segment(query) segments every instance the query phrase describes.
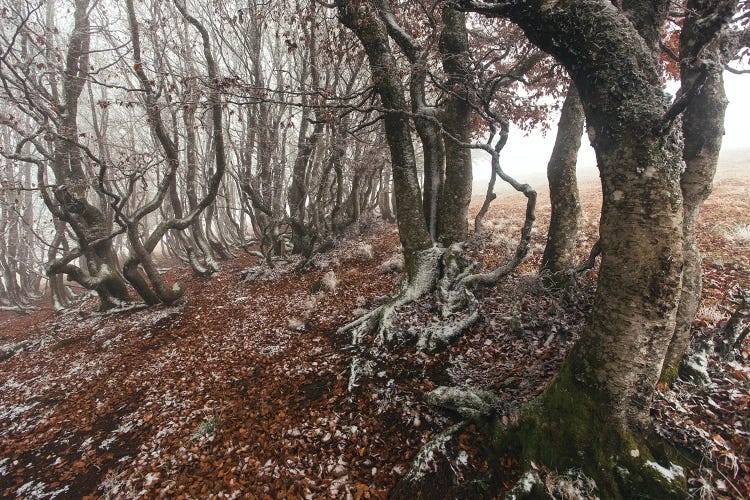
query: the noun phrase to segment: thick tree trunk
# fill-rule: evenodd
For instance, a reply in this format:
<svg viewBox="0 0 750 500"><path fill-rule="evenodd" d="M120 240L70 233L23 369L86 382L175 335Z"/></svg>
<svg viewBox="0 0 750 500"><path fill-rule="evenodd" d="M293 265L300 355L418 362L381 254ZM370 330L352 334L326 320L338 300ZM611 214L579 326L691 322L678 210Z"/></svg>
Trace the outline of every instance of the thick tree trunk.
<svg viewBox="0 0 750 500"><path fill-rule="evenodd" d="M443 66L447 77L446 86L452 93L448 98L442 113L442 123L445 130L451 137L445 137L445 180L440 201L439 228L439 240L446 246L456 242L465 241L468 235L468 211L472 190L472 169L471 150L456 142L453 138L463 143L470 143L471 131L471 108L468 101L470 81L468 32L466 26L466 15L447 4L442 10L442 30L439 43Z"/></svg>
<svg viewBox="0 0 750 500"><path fill-rule="evenodd" d="M441 202L445 181L445 154L444 145L439 127L436 123L424 118L415 118L415 127L420 137L423 154L423 207L425 220L432 240L437 240L439 232L439 223Z"/></svg>
<svg viewBox="0 0 750 500"><path fill-rule="evenodd" d="M660 69L649 44L640 36L630 21L608 0L581 0L574 2L553 2L530 0L523 2L478 3L464 2L471 8L510 19L522 27L532 42L558 59L567 68L580 94L601 173L603 196L601 227L602 262L593 309L583 335L563 365L561 373L524 418L521 440L527 457L534 457L559 471L576 464L597 480L600 495L615 498L636 494L643 485L661 486L661 497L680 495L685 480L665 483L645 465L653 450L643 439L649 429L649 407L674 328L680 292L683 257L682 232L682 195L679 182L682 165L682 143L668 119L672 114L661 90ZM591 436L610 434L611 438L595 439Z"/></svg>
<svg viewBox="0 0 750 500"><path fill-rule="evenodd" d="M602 0L582 0L573 4L548 5L538 0L508 7L507 14L524 29L532 41L555 56L566 66L578 89L586 114L601 173L603 196L601 227L602 262L594 307L589 323L576 350L567 361L576 367L577 381L611 402L606 410L626 428L643 429L648 421L648 408L674 325L682 265L682 199L679 183L681 167L681 145L675 131L663 128L667 105L661 90L659 69L649 47L627 19L609 2Z"/></svg>
<svg viewBox="0 0 750 500"><path fill-rule="evenodd" d="M562 276L576 265L576 244L581 211L576 176L577 155L580 148L584 118L584 113L575 86L571 82L563 106L554 147L547 168L551 205L551 216L546 245L542 260L541 269L549 272L554 276Z"/></svg>
<svg viewBox="0 0 750 500"><path fill-rule="evenodd" d="M681 65L681 84L683 91L688 91L704 76L703 72L708 71L700 90L691 100L682 116L685 170L680 181L684 202L683 208L684 256L685 261L682 280L682 289L674 333L666 356L662 378L669 382L674 381L690 341L691 326L700 302L702 282L701 255L697 244L695 232L697 219L702 205L711 192L724 132L724 119L727 101L724 89L719 41L715 41L701 52L701 59L712 61L715 65L705 69L696 66L688 56L694 51L700 35L699 19L704 13L705 3L692 0L687 5L687 14L680 38L680 56L685 55Z"/></svg>

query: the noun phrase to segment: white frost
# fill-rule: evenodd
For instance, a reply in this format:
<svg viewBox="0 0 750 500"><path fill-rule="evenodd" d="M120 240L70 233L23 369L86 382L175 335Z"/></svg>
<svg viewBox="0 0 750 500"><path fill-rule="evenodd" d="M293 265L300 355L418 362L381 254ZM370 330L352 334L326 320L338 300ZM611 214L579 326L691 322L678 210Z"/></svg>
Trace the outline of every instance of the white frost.
<svg viewBox="0 0 750 500"><path fill-rule="evenodd" d="M321 280L321 284L323 288L332 293L335 292L337 285L337 279L335 274L333 271L329 271L324 274Z"/></svg>
<svg viewBox="0 0 750 500"><path fill-rule="evenodd" d="M524 493L530 493L532 490L535 484L541 484L541 480L537 472L533 471L527 471L521 478L518 483L520 487Z"/></svg>
<svg viewBox="0 0 750 500"><path fill-rule="evenodd" d="M670 463L670 467L666 468L655 462L647 461L644 465L653 469L663 476L670 482L674 481L677 477L684 477L684 471L682 467L675 464Z"/></svg>

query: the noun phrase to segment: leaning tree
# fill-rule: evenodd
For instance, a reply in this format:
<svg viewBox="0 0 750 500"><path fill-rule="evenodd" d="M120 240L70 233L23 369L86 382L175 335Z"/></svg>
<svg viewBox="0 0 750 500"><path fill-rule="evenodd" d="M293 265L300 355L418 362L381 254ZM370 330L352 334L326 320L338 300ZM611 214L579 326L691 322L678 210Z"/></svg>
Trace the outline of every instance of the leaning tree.
<svg viewBox="0 0 750 500"><path fill-rule="evenodd" d="M679 181L683 196L683 247L685 263L682 275L682 286L674 333L670 342L662 373L662 379L668 382L674 381L680 370L689 371L689 364L683 362L691 337L691 326L700 303L702 283L701 255L696 238L696 224L701 207L711 192L713 179L717 168L724 130L725 109L728 103L724 89L723 70L730 61L747 56L750 45L750 29L748 23L750 5L745 1L738 2L738 13L734 22L709 43L706 39L705 20L711 17L714 6L712 2L690 0L685 3L682 15L675 20L680 22L678 55L671 52L668 47L663 47L679 64L681 95L688 102L681 117L684 144L683 157L686 166Z"/></svg>

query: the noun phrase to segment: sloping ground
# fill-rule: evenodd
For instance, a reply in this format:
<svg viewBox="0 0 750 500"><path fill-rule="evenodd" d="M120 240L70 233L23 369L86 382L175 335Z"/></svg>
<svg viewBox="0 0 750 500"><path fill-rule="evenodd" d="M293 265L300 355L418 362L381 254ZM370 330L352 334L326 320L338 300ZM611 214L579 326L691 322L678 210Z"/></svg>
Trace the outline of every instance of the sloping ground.
<svg viewBox="0 0 750 500"><path fill-rule="evenodd" d="M542 195L533 255L507 281L484 297L481 322L451 347L433 357L414 352L413 345L395 345L390 360L379 365L351 394L346 392L351 356L347 338L336 338L335 330L397 288L397 276L380 268L397 251L398 239L392 226L376 226L363 241L348 241L320 259L318 270L300 274L287 265L243 283L240 272L255 263L252 257L238 257L211 279L191 278L185 269L175 268L169 278L179 277L188 290L189 304L180 307L139 309L105 315L90 312L96 301L89 299L60 315L45 311L22 317L0 316L0 496L32 498L170 496L187 498L222 497L384 498L408 471L421 446L457 420L425 404L423 392L441 384L469 384L493 389L502 397L498 411L511 418L518 407L545 388L578 334L590 305L593 276L582 277L578 291L564 296L544 289L535 275L548 218L548 201ZM659 394L654 416L662 433L703 453L709 460L692 480L693 486L720 496L741 498L748 495L749 363L748 344L734 363L708 362L715 383L702 389L683 382ZM735 282L749 286L750 242L740 242L736 228L750 223L748 180L734 178L720 182L701 222L701 243L706 250L706 299L696 324L699 341L717 333L728 314L717 307ZM506 489L517 480L514 456L487 458L481 451L482 438L469 427L435 450L422 473L439 472L426 483L426 496L490 496L485 488ZM523 213L517 195L502 194L491 212L486 237L472 250L487 267L500 263L513 249ZM593 243L599 203L596 189L587 189L584 201L586 235L581 240L581 257ZM400 314L405 327L434 317L433 303L427 298ZM362 243L372 244L372 257Z"/></svg>

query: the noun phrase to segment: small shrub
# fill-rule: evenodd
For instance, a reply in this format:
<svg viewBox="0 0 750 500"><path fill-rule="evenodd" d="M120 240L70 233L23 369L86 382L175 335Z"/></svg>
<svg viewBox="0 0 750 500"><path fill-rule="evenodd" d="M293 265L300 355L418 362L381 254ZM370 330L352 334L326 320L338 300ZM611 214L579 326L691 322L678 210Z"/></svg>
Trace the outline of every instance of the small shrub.
<svg viewBox="0 0 750 500"><path fill-rule="evenodd" d="M221 425L221 415L215 412L211 412L206 414L204 418L193 433L191 438L195 441L212 441Z"/></svg>
<svg viewBox="0 0 750 500"><path fill-rule="evenodd" d="M366 261L374 259L374 253L372 245L366 243L362 243L357 246L355 250L354 255L357 260L361 260Z"/></svg>
<svg viewBox="0 0 750 500"><path fill-rule="evenodd" d="M321 286L323 290L333 293L336 289L337 285L337 279L335 273L331 271L326 272L321 279Z"/></svg>
<svg viewBox="0 0 750 500"><path fill-rule="evenodd" d="M288 319L288 328L294 331L304 331L305 329L305 322L297 318L292 317Z"/></svg>

